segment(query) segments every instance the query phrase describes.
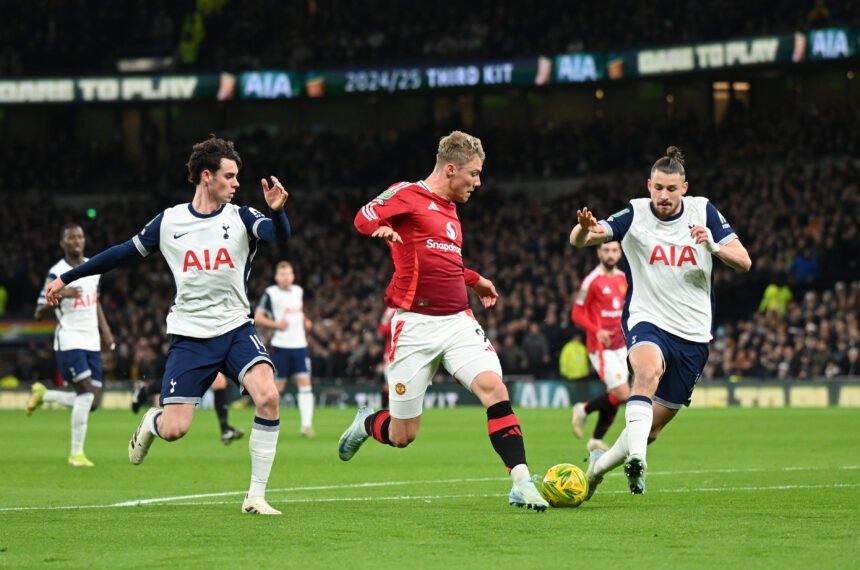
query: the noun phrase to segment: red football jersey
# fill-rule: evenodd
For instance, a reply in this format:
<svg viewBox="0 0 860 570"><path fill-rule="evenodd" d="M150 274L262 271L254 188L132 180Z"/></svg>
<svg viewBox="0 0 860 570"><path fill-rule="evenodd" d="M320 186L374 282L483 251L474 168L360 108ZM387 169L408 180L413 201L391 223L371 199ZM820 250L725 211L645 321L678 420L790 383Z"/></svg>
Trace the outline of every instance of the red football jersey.
<svg viewBox="0 0 860 570"><path fill-rule="evenodd" d="M381 226L391 226L403 240L402 244L389 243L395 272L385 293L388 306L429 315L452 315L469 308L462 256L462 234L455 203L434 194L424 181L414 183L404 182L393 185L362 208L355 217L354 225L363 235L370 235Z"/></svg>
<svg viewBox="0 0 860 570"><path fill-rule="evenodd" d="M627 287L627 282L624 273L618 272L613 275L606 275L599 265L583 280L572 311L572 318L575 323L587 331L587 352L594 352L601 348L613 350L626 346L621 327L621 321ZM603 347L596 337L596 332L601 329L605 329L611 332L611 344L607 347Z"/></svg>

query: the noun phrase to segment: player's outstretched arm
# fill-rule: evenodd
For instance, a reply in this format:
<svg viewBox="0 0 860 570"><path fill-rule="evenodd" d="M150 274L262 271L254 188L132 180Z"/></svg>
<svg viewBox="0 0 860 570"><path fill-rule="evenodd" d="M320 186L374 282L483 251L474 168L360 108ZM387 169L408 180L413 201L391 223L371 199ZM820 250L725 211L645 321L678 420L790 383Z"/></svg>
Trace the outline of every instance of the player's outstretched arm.
<svg viewBox="0 0 860 570"><path fill-rule="evenodd" d="M132 261L142 259L142 254L131 239L121 244L112 247L98 254L84 263L63 274L48 285L45 293L47 302L51 306L56 306L62 297L61 292L65 285L83 277L94 275L99 275Z"/></svg>
<svg viewBox="0 0 860 570"><path fill-rule="evenodd" d="M577 217L578 223L571 232L570 237L570 244L578 248L596 245L605 242L609 237L606 229L598 223L592 212L590 212L587 208L583 208L577 211Z"/></svg>

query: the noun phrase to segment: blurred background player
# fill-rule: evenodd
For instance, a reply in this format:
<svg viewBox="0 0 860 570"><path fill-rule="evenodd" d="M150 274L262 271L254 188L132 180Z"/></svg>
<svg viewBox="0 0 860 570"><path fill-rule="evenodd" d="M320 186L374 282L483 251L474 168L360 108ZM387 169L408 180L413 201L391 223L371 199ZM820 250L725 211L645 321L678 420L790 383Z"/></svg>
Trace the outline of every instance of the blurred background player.
<svg viewBox="0 0 860 570"><path fill-rule="evenodd" d="M83 230L79 225L71 223L64 226L61 232L60 246L64 252L64 257L49 270L45 286L38 298L35 319L45 319L53 312L58 322L54 336L54 349L58 368L64 382L74 388L74 393L58 390L48 390L44 384L37 382L33 384L30 398L26 406L26 414L30 415L45 402L53 402L72 408L71 421L71 449L67 464L76 467L91 467L95 465L84 455L84 446L87 430L89 413L97 409L101 399L102 377L101 349L111 349L114 345L114 340L98 299L100 275L92 275L76 282L74 286L62 288L56 296L59 301L55 306L50 305L45 294L45 288L60 275L85 262L84 251L86 240Z"/></svg>
<svg viewBox="0 0 860 570"><path fill-rule="evenodd" d="M230 425L228 420L227 379L222 373L218 373L211 387L213 395L213 405L219 423L221 442L226 445L240 439L245 435L243 431ZM162 380L154 381L139 380L135 382L131 406L132 412L137 414L141 407L145 406L152 398L153 406L160 407L160 394L162 387Z"/></svg>
<svg viewBox="0 0 860 570"><path fill-rule="evenodd" d="M390 366L391 356L391 337L392 327L391 322L397 310L392 307L386 307L380 320L377 330L379 334L384 340L381 367L383 386L381 392L382 409L387 409L389 405L388 371Z"/></svg>
<svg viewBox="0 0 860 570"><path fill-rule="evenodd" d="M270 343L272 359L275 365L275 381L279 394L283 394L288 379L292 379L297 387L297 405L300 416L300 434L305 437L314 437L313 421L314 399L311 383L311 367L306 333L312 326L311 321L304 315L303 302L304 293L303 288L295 283L295 276L292 264L286 261L282 261L277 264L275 278L276 284L268 287L262 297L255 313L256 323L274 330Z"/></svg>
<svg viewBox="0 0 860 570"><path fill-rule="evenodd" d="M349 461L368 437L395 447L405 447L415 440L420 426L424 395L441 363L458 382L475 394L487 410L489 438L509 472L514 484L508 498L510 504L542 511L548 506L530 478L521 428L512 408L497 354L482 328L468 307L467 285L476 292L485 308L493 307L498 295L491 281L464 267L462 256L462 231L455 205L465 203L481 182L480 177L485 156L480 139L459 131L455 131L440 140L435 168L425 180L414 183L404 182L393 185L362 208L355 217L355 226L361 234L389 241L395 272L386 291L386 305L397 308L392 320L391 359L388 375L390 409L376 412L366 406L359 409L353 422L340 438L338 449L341 460Z"/></svg>
<svg viewBox="0 0 860 570"><path fill-rule="evenodd" d="M615 240L597 246L597 253L600 263L582 282L572 312L572 320L585 331L589 360L606 387L606 392L586 402L576 403L573 408L572 419L573 431L578 438L582 436L587 415L595 411L599 413L598 420L587 446L589 452L599 449L607 450L608 446L602 439L613 423L619 405L625 402L629 396L627 352L621 326L622 311L627 288L626 276L616 268L622 256L620 244Z"/></svg>
<svg viewBox="0 0 860 570"><path fill-rule="evenodd" d="M151 408L144 416L129 443L129 459L135 466L144 460L155 438L174 441L185 436L191 426L196 406L221 370L234 379L251 395L257 408L249 444L251 459L251 484L242 506L242 513L272 515L282 514L265 501L265 491L275 455L279 430L278 393L274 383L273 365L264 345L257 336L246 291L250 265L259 241L286 241L290 235L289 223L283 210L288 195L276 177L272 177L272 187L265 179L261 180L265 199L272 213L272 220L253 208L232 205L232 200L239 187L238 174L242 161L231 142L213 136L195 145L187 163L189 182L196 184L193 201L166 209L150 221L136 236L122 244L112 247L79 266L62 274L47 286L45 294L48 303L56 305L65 285L88 275L97 274L160 251L172 272L176 288L176 298L167 317L167 333L172 335L161 394L163 409Z"/></svg>
<svg viewBox="0 0 860 570"><path fill-rule="evenodd" d="M715 303L712 281L713 257L717 257L735 271L748 271L751 266L750 257L725 217L704 196L688 197L684 156L677 147L669 146L665 155L653 164L647 184L650 197L631 200L627 208L598 223L587 207L577 211L578 223L571 232L570 243L578 248L619 239L627 261L628 275L628 293L622 320L633 377L633 387L625 409L626 427L608 451L596 450L591 453L588 467L589 497L593 494L605 473L623 463L630 490L634 494L645 493L646 449L683 406L689 405L693 390L707 363Z"/></svg>

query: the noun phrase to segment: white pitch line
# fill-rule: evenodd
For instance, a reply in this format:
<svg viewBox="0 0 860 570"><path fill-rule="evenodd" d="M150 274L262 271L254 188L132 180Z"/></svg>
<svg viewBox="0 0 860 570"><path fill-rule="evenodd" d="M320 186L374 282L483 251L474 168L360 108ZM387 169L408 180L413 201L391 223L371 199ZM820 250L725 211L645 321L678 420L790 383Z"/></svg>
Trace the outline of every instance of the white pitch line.
<svg viewBox="0 0 860 570"><path fill-rule="evenodd" d="M65 510L121 508L170 503L183 501L179 505L210 504L228 504L228 502L184 502L199 499L243 495L246 491L233 491L229 492L208 493L127 501L100 505L31 506L11 507L0 507L0 512ZM403 481L371 482L335 485L294 487L268 490L268 494L308 491L372 488L395 486L439 484L453 484L507 480L502 477L486 477L480 478L445 479L417 481ZM775 470L764 468L694 470L680 471L650 472L648 476L659 475L675 475L729 473L814 471L831 469L844 470L858 470L860 466L848 465L830 468L808 467L788 467ZM676 489L667 489L660 492L672 493L745 491L828 488L847 488L860 487L859 483L855 484L810 485L790 485L759 487L731 487ZM419 500L495 496L502 495L471 495L421 496L386 497L325 498L305 499L286 499L277 502L288 503L387 500ZM602 494L626 493L626 491L608 491ZM616 472L609 475L620 476L622 473Z"/></svg>
<svg viewBox="0 0 860 570"><path fill-rule="evenodd" d="M394 486L415 485L457 483L505 480L500 476L490 478L475 478L419 481L405 481L371 482L335 485L294 487L278 489L268 489L268 493L309 491L360 488L368 488ZM231 491L233 492L210 493L180 496L127 501L109 505L117 507L134 506L182 500L235 495L244 495L246 491Z"/></svg>
<svg viewBox="0 0 860 570"><path fill-rule="evenodd" d="M367 496L363 497L315 498L286 499L271 501L274 505L293 504L384 501L425 501L461 499L470 498L500 498L508 495L494 493L488 494L425 495ZM671 489L662 489L657 493L692 493L776 491L794 490L860 488L860 483L853 484L847 483L836 483L834 484L787 485L736 487L728 486L724 487ZM116 503L107 505L70 506L56 507L19 507L1 510L31 511L52 510L85 509L121 508L135 505ZM168 505L164 503L150 503L154 506L172 506L176 507L197 506L230 505L239 504L235 501L191 501ZM601 491L600 495L628 495L630 491L622 490Z"/></svg>

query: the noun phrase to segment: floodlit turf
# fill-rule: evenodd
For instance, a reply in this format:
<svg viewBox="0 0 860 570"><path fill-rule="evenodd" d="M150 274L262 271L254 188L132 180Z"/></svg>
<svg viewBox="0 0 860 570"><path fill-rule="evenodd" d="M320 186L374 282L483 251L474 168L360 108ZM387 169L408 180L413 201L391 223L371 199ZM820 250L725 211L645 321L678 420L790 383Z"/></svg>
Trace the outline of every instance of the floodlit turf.
<svg viewBox="0 0 860 570"><path fill-rule="evenodd" d="M29 419L21 412L0 412L0 567L13 568L231 568L587 568L839 568L857 565L860 515L860 410L768 409L684 410L649 453L648 494L629 496L622 474L609 475L593 499L579 508L551 510L541 514L507 506L510 485L486 435L485 415L480 408L426 411L419 440L403 451L368 442L350 463L341 463L336 454L336 439L352 418L353 410L317 410L317 439L300 439L295 410L285 410L277 458L270 482L269 501L285 513L280 517L255 517L239 513L249 474L247 439L225 447L220 443L213 411L200 409L190 435L177 443L156 442L144 464L135 468L127 462L127 442L140 417L124 411L100 411L91 417L86 451L95 469L68 468L69 411L40 410ZM541 472L554 463L573 462L585 468L584 442L571 436L569 410L519 410L532 470ZM232 424L249 429L252 411L231 411Z"/></svg>

